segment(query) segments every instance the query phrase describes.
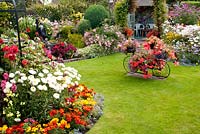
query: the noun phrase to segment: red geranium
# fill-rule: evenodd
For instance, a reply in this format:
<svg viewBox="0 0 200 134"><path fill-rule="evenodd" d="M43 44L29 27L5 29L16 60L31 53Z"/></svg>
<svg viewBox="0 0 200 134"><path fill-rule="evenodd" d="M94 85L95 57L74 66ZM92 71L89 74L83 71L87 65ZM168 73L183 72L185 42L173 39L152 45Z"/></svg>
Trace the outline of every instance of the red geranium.
<svg viewBox="0 0 200 134"><path fill-rule="evenodd" d="M31 29L30 28L26 28L26 32L29 33L31 32Z"/></svg>
<svg viewBox="0 0 200 134"><path fill-rule="evenodd" d="M24 67L29 63L28 60L24 59L22 60L22 64Z"/></svg>

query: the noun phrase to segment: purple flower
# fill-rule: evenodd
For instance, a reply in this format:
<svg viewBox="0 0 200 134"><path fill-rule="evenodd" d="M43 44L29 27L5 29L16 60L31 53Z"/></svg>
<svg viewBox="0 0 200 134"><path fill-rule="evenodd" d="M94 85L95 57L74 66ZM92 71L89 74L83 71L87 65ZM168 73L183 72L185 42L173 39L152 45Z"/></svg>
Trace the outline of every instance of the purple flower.
<svg viewBox="0 0 200 134"><path fill-rule="evenodd" d="M8 73L4 73L3 76L4 80L8 80L9 78L9 77Z"/></svg>
<svg viewBox="0 0 200 134"><path fill-rule="evenodd" d="M11 89L14 94L15 91L16 93L17 87L13 82L12 85Z"/></svg>
<svg viewBox="0 0 200 134"><path fill-rule="evenodd" d="M2 80L1 83L1 88L4 89L5 89L6 85L7 80L6 82L6 80Z"/></svg>

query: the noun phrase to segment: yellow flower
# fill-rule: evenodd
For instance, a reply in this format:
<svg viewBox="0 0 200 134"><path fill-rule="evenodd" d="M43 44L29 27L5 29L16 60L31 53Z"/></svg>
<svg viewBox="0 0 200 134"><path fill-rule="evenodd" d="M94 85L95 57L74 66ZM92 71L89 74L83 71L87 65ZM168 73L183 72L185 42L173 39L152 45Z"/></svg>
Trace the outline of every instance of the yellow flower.
<svg viewBox="0 0 200 134"><path fill-rule="evenodd" d="M7 130L8 126L7 125L3 125L3 128L2 126L1 131L3 131L3 132Z"/></svg>
<svg viewBox="0 0 200 134"><path fill-rule="evenodd" d="M68 122L65 126L65 128L70 128L70 124Z"/></svg>
<svg viewBox="0 0 200 134"><path fill-rule="evenodd" d="M32 132L35 132L39 129L37 127L33 127L32 130Z"/></svg>
<svg viewBox="0 0 200 134"><path fill-rule="evenodd" d="M26 133L31 132L31 127L29 127L31 126L27 127L26 132L28 132Z"/></svg>
<svg viewBox="0 0 200 134"><path fill-rule="evenodd" d="M63 125L67 124L67 120L66 122L63 118L60 123L62 125Z"/></svg>
<svg viewBox="0 0 200 134"><path fill-rule="evenodd" d="M49 122L51 123L55 122L53 123L58 123L59 121L59 119L58 118L54 118Z"/></svg>

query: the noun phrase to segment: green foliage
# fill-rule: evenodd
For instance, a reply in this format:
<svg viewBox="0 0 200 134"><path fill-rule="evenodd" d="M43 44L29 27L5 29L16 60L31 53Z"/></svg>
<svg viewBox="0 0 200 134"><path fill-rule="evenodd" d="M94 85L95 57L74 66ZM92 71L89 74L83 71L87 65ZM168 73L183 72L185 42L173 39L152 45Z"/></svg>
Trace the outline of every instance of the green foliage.
<svg viewBox="0 0 200 134"><path fill-rule="evenodd" d="M35 21L36 22L35 18L28 16L27 17L21 18L19 20L19 27L21 32L23 32L27 33L30 37L32 39L35 37L36 27Z"/></svg>
<svg viewBox="0 0 200 134"><path fill-rule="evenodd" d="M181 3L185 3L198 7L200 7L200 1L185 1Z"/></svg>
<svg viewBox="0 0 200 134"><path fill-rule="evenodd" d="M127 26L127 19L128 9L128 5L126 0L121 0L123 1L119 1L115 4L114 11L115 21L117 25L119 25L123 27Z"/></svg>
<svg viewBox="0 0 200 134"><path fill-rule="evenodd" d="M92 5L86 10L85 15L85 19L89 20L91 24L91 27L94 28L95 28L102 25L102 23L104 20L105 19L109 17L109 12L101 5Z"/></svg>
<svg viewBox="0 0 200 134"><path fill-rule="evenodd" d="M37 4L39 5L35 5L28 9L28 14L30 14L37 15L44 18L48 18L50 21L54 21L56 20L58 21L62 19L62 11L60 7L56 5L47 5L43 6L45 5L41 5Z"/></svg>
<svg viewBox="0 0 200 134"><path fill-rule="evenodd" d="M65 26L61 28L60 34L61 38L67 39L69 34L73 33L72 32L73 27L74 28L73 26Z"/></svg>
<svg viewBox="0 0 200 134"><path fill-rule="evenodd" d="M78 24L78 28L77 28L79 33L83 35L85 31L89 30L90 28L91 30L91 25L89 20L83 19L85 20L81 20Z"/></svg>
<svg viewBox="0 0 200 134"><path fill-rule="evenodd" d="M73 44L76 48L83 48L85 46L84 43L83 36L80 34L69 34L68 37L68 42Z"/></svg>
<svg viewBox="0 0 200 134"><path fill-rule="evenodd" d="M10 20L12 18L10 13L6 12L0 12L0 27L4 27L9 26ZM2 10L6 10L14 8L13 7L13 5L9 3L5 2L0 2L0 9Z"/></svg>
<svg viewBox="0 0 200 134"><path fill-rule="evenodd" d="M105 47L98 45L100 44L93 44L84 48L78 49L78 55L79 57L88 58L92 58L104 56L110 54L114 52L108 49L103 48Z"/></svg>
<svg viewBox="0 0 200 134"><path fill-rule="evenodd" d="M167 5L166 7L166 0L153 0L154 8L154 21L158 29L158 31L161 35L162 31L162 26L161 26L164 21L165 21L167 16L166 9Z"/></svg>

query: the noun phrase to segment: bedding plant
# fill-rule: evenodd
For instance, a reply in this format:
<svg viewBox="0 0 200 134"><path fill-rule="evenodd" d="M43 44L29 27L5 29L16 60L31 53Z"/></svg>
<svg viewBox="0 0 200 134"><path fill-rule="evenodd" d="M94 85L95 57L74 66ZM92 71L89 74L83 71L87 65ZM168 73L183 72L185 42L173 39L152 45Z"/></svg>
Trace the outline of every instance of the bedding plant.
<svg viewBox="0 0 200 134"><path fill-rule="evenodd" d="M1 109L0 110L0 133L6 134L21 133L36 133L40 134L59 133L75 133L73 132L86 133L102 114L102 101L102 97L98 97L99 95L95 93L93 89L89 89L83 84L78 84L81 76L75 68L65 66L63 63L52 62L50 57L49 61L38 61L33 59L36 57L42 59L48 58L45 52L37 52L39 48L35 49L35 53L29 53L28 57L19 58L19 48L15 45L10 45L10 43L4 43L1 38L1 49L3 58L7 60L11 67L9 70L6 68L1 69L0 86ZM29 45L33 48L39 44L29 41ZM31 49L23 49L22 53L32 52ZM42 47L40 50L45 51ZM31 62L34 62L37 61L37 64Z"/></svg>

